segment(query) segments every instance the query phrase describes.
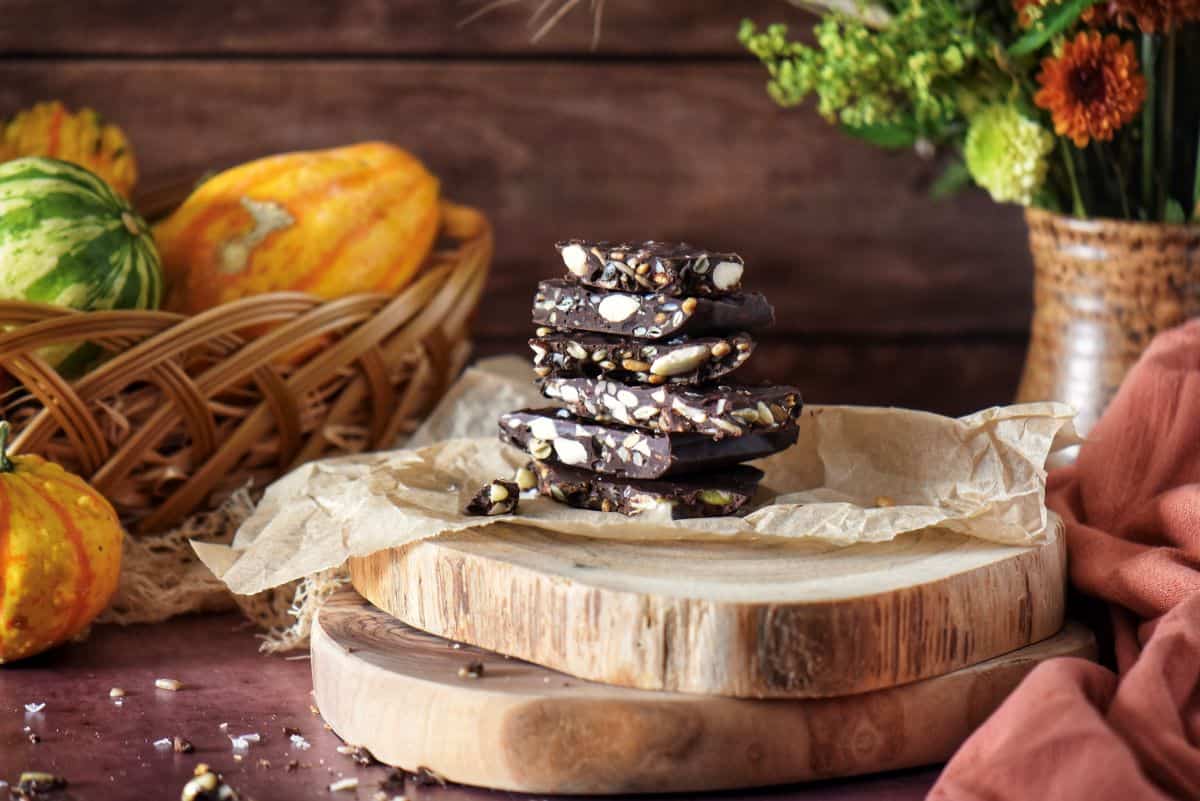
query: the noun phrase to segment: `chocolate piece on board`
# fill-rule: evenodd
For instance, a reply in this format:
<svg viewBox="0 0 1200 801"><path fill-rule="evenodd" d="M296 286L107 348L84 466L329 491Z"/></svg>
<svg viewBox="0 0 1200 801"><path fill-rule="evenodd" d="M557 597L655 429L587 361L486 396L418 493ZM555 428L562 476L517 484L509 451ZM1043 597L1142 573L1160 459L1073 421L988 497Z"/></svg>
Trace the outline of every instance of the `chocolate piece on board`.
<svg viewBox="0 0 1200 801"><path fill-rule="evenodd" d="M554 463L535 460L534 466L538 479L540 493L572 507L633 515L652 509L663 503L671 505L673 519L728 516L739 513L753 498L763 473L755 468L741 464L712 476L693 476L661 480L620 479Z"/></svg>
<svg viewBox="0 0 1200 801"><path fill-rule="evenodd" d="M679 298L659 293L643 294L598 291L563 279L540 281L534 302L531 320L538 325L567 330L579 330L656 340L683 335L693 336L760 330L774 323L774 310L760 293L735 294L717 298Z"/></svg>
<svg viewBox="0 0 1200 801"><path fill-rule="evenodd" d="M696 388L668 384L657 387L625 385L600 378L569 378L547 377L540 382L543 395L564 404L573 414L600 422L613 421L666 433L694 432L716 438L741 436L751 431L771 431L794 424L801 414L802 402L800 392L792 386L723 386Z"/></svg>
<svg viewBox="0 0 1200 801"><path fill-rule="evenodd" d="M650 341L596 334L551 332L528 341L534 354L534 368L538 375L560 377L606 376L619 380L653 385L668 384L696 384L710 381L727 374L741 366L752 354L754 343L747 333L737 333L725 338L707 337Z"/></svg>
<svg viewBox="0 0 1200 801"><path fill-rule="evenodd" d="M639 244L600 242L573 239L559 242L556 246L572 280L601 289L634 292L657 292L678 297L694 296L713 297L739 292L745 261L736 253L715 253L683 243L647 241Z"/></svg>
<svg viewBox="0 0 1200 801"><path fill-rule="evenodd" d="M493 516L512 513L516 511L518 504L520 491L516 482L498 479L483 485L466 505L463 510L464 514L478 516Z"/></svg>
<svg viewBox="0 0 1200 801"><path fill-rule="evenodd" d="M721 469L778 452L795 443L798 431L794 424L771 431L754 432L718 440L703 434L651 432L614 423L597 423L573 416L566 409L550 409L510 411L500 417L500 439L524 450L538 460L553 461L602 473L631 478L656 478Z"/></svg>

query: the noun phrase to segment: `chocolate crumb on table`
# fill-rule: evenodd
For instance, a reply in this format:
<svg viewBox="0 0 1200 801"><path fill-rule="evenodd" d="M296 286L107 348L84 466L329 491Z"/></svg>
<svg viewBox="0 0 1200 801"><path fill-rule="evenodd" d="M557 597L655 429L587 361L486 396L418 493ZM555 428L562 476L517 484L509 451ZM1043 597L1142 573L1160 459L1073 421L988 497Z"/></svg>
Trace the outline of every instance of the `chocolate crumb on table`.
<svg viewBox="0 0 1200 801"><path fill-rule="evenodd" d="M519 487L515 481L496 479L483 486L471 499L464 508L464 514L478 516L492 516L510 514L516 511L519 501Z"/></svg>

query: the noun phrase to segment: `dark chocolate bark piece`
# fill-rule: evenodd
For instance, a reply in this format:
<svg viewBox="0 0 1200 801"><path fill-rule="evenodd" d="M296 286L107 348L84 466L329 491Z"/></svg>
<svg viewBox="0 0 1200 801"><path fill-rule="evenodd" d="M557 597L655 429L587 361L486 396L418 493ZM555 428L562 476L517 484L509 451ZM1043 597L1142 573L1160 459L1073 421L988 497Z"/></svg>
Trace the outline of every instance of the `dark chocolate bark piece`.
<svg viewBox="0 0 1200 801"><path fill-rule="evenodd" d="M665 480L621 479L559 464L539 460L534 462L540 493L572 507L633 515L652 509L663 503L671 505L673 519L728 516L739 513L752 499L764 473L748 465L739 465L714 475L698 475Z"/></svg>
<svg viewBox="0 0 1200 801"><path fill-rule="evenodd" d="M774 321L773 309L760 293L735 294L717 298L679 298L660 293L640 294L600 291L562 279L540 281L534 301L532 319L535 324L564 330L587 331L656 340L684 335L693 336L757 330L770 326Z"/></svg>
<svg viewBox="0 0 1200 801"><path fill-rule="evenodd" d="M794 424L803 409L800 391L790 386L721 386L694 388L669 384L657 387L625 385L600 378L567 378L549 377L541 380L541 391L547 397L561 402L574 414L600 422L614 421L667 433L693 432L716 438L741 436L751 431L770 431Z"/></svg>
<svg viewBox="0 0 1200 801"><path fill-rule="evenodd" d="M651 341L597 334L555 332L546 328L539 328L537 337L528 341L534 354L534 369L539 376L570 377L605 376L621 381L654 385L667 384L699 384L724 376L741 366L752 354L754 343L748 334L739 333L726 337L675 338L667 340Z"/></svg>
<svg viewBox="0 0 1200 801"><path fill-rule="evenodd" d="M556 246L572 280L600 289L633 292L657 292L678 297L694 296L713 297L739 292L745 261L736 253L715 253L683 243L647 241L639 244L600 242L573 239L559 242Z"/></svg>
<svg viewBox="0 0 1200 801"><path fill-rule="evenodd" d="M738 437L728 437L718 440L703 434L654 432L615 423L597 423L570 414L566 409L549 409L511 411L500 417L500 439L524 450L538 460L553 461L602 473L631 478L657 478L720 469L775 453L796 443L797 427L793 424L770 431L750 432Z"/></svg>
<svg viewBox="0 0 1200 801"><path fill-rule="evenodd" d="M474 495L464 508L464 514L480 516L493 516L512 513L516 511L518 504L520 491L516 482L498 479L482 486L480 490Z"/></svg>

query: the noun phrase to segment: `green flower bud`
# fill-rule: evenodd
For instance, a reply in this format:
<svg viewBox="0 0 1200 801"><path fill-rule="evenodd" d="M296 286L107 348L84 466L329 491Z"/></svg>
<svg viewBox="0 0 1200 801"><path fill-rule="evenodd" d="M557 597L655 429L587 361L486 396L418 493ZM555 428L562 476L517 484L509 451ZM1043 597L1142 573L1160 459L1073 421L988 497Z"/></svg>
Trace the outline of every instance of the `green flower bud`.
<svg viewBox="0 0 1200 801"><path fill-rule="evenodd" d="M1017 108L1009 104L994 104L982 108L971 120L966 138L964 154L967 168L973 179L997 201L1029 205L1044 182L1048 168L1047 157L1054 147L1054 136L1037 123L1024 117Z"/></svg>

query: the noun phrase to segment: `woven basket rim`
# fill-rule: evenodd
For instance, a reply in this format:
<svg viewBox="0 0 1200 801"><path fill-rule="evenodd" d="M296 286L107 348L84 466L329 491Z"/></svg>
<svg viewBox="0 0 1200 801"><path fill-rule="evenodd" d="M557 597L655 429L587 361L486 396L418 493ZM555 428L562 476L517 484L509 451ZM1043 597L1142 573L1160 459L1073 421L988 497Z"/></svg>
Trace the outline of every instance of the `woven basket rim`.
<svg viewBox="0 0 1200 801"><path fill-rule="evenodd" d="M58 453L111 499L131 496L137 477L164 459L162 447L172 448L180 488L154 501L162 508L129 508L157 531L178 522L245 465L265 458L274 477L328 450L330 431L348 426L365 431L364 448L382 447L389 437L415 424L448 387L465 359L469 323L482 296L493 247L491 225L479 210L442 200L441 246L435 248L409 284L396 293L360 292L329 299L305 292L277 291L243 297L193 315L163 310L84 311L25 301L0 301L0 367L24 387L24 412L12 444L13 452ZM65 379L38 354L46 347L90 340L113 354L81 377ZM143 403L146 386L161 394L162 402L140 410L134 429L114 443L105 426L108 399L135 397ZM258 453L265 437L271 441L270 459ZM293 364L302 347L316 348ZM243 406L230 407L230 391Z"/></svg>

